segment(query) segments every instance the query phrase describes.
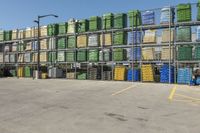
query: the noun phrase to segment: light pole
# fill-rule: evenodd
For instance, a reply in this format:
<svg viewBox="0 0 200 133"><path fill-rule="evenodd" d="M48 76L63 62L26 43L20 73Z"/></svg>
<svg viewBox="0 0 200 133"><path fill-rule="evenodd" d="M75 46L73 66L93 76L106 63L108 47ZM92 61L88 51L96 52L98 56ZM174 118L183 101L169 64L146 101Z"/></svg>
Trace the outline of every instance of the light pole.
<svg viewBox="0 0 200 133"><path fill-rule="evenodd" d="M40 19L43 18L51 16L57 18L58 18L58 16L53 14L47 14L49 15L45 15L39 16L38 15L37 20L34 20L35 24L36 22L38 27L38 31L37 42L38 44L37 48L38 46L37 51L37 55L38 53L37 58L37 77L35 78L39 79L40 78L39 74L40 76Z"/></svg>

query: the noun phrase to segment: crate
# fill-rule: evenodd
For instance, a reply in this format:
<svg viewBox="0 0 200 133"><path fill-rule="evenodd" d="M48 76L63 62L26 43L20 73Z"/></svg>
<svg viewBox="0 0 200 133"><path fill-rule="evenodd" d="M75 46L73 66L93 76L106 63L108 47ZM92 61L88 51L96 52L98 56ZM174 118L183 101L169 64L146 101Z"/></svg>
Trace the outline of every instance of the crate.
<svg viewBox="0 0 200 133"><path fill-rule="evenodd" d="M175 22L174 21L174 16L175 12L174 14L174 8L166 7L165 7L161 9L161 13L160 22L162 24L169 24L170 23L170 19L171 19L171 23ZM171 14L170 12L171 10Z"/></svg>
<svg viewBox="0 0 200 133"><path fill-rule="evenodd" d="M48 43L48 49L51 50L55 50L56 48L56 39L52 38L49 38Z"/></svg>
<svg viewBox="0 0 200 133"><path fill-rule="evenodd" d="M97 49L92 50L94 49L90 50L89 49L88 56L89 57L88 61L93 62L98 62L99 60L99 50Z"/></svg>
<svg viewBox="0 0 200 133"><path fill-rule="evenodd" d="M100 35L100 42L101 46L111 46L112 44L112 37L111 33L107 33L103 35Z"/></svg>
<svg viewBox="0 0 200 133"><path fill-rule="evenodd" d="M93 34L95 35L89 35L88 38L88 46L91 47L98 47L100 42L100 38L98 34Z"/></svg>
<svg viewBox="0 0 200 133"><path fill-rule="evenodd" d="M0 63L3 63L4 61L4 54L2 53L0 53Z"/></svg>
<svg viewBox="0 0 200 133"><path fill-rule="evenodd" d="M1 29L0 34L0 41L4 41L6 39L4 37L5 31L2 31Z"/></svg>
<svg viewBox="0 0 200 133"><path fill-rule="evenodd" d="M87 32L89 29L89 21L86 19L82 19L84 20L79 20L78 24L78 28L77 29L78 33L80 33Z"/></svg>
<svg viewBox="0 0 200 133"><path fill-rule="evenodd" d="M47 26L47 30L48 36L54 36L58 35L58 24L50 24Z"/></svg>
<svg viewBox="0 0 200 133"><path fill-rule="evenodd" d="M87 50L78 50L77 53L77 60L78 62L82 62L87 61Z"/></svg>
<svg viewBox="0 0 200 133"><path fill-rule="evenodd" d="M127 32L115 32L113 36L113 45L126 45L127 43Z"/></svg>
<svg viewBox="0 0 200 133"><path fill-rule="evenodd" d="M115 14L114 17L114 27L115 29L119 29L127 27L127 15L123 13L117 13L119 14Z"/></svg>
<svg viewBox="0 0 200 133"><path fill-rule="evenodd" d="M170 30L168 29L164 29L162 32L162 41L163 43L167 43L170 42ZM171 42L175 41L174 40L174 30L172 30L171 33Z"/></svg>
<svg viewBox="0 0 200 133"><path fill-rule="evenodd" d="M40 36L42 37L46 37L48 34L47 30L47 26L41 26L40 29Z"/></svg>
<svg viewBox="0 0 200 133"><path fill-rule="evenodd" d="M48 73L42 73L41 75L41 79L47 79L48 77Z"/></svg>
<svg viewBox="0 0 200 133"><path fill-rule="evenodd" d="M111 13L107 13L103 15L103 21L102 28L105 29L111 29L113 27L114 23L114 15Z"/></svg>
<svg viewBox="0 0 200 133"><path fill-rule="evenodd" d="M149 64L145 65L142 65L142 81L147 82L154 82L155 80L155 74L153 65Z"/></svg>
<svg viewBox="0 0 200 133"><path fill-rule="evenodd" d="M169 60L170 58L170 52L169 47L162 47L161 54L161 59L164 60ZM171 49L171 61L173 58L173 49Z"/></svg>
<svg viewBox="0 0 200 133"><path fill-rule="evenodd" d="M38 54L37 53L33 53L32 56L32 62L34 62L34 63L38 61Z"/></svg>
<svg viewBox="0 0 200 133"><path fill-rule="evenodd" d="M34 37L38 37L38 28L34 27L32 28L31 29L31 37L33 38Z"/></svg>
<svg viewBox="0 0 200 133"><path fill-rule="evenodd" d="M23 63L24 61L24 54L19 54L18 57L18 62Z"/></svg>
<svg viewBox="0 0 200 133"><path fill-rule="evenodd" d="M88 70L88 79L91 80L100 80L101 78L101 67L90 67Z"/></svg>
<svg viewBox="0 0 200 133"><path fill-rule="evenodd" d="M24 39L25 37L25 31L23 30L19 30L18 37L18 39Z"/></svg>
<svg viewBox="0 0 200 133"><path fill-rule="evenodd" d="M18 52L23 52L25 49L25 47L23 43L19 43L17 49L18 47Z"/></svg>
<svg viewBox="0 0 200 133"><path fill-rule="evenodd" d="M47 62L48 58L47 52L41 52L40 55L40 62Z"/></svg>
<svg viewBox="0 0 200 133"><path fill-rule="evenodd" d="M77 79L80 80L86 80L87 78L87 73L78 73L77 75Z"/></svg>
<svg viewBox="0 0 200 133"><path fill-rule="evenodd" d="M125 81L126 79L126 67L124 66L116 66L114 69L114 80L119 81Z"/></svg>
<svg viewBox="0 0 200 133"><path fill-rule="evenodd" d="M32 75L32 71L30 67L29 66L25 66L27 67L24 67L24 76L27 77L31 77Z"/></svg>
<svg viewBox="0 0 200 133"><path fill-rule="evenodd" d="M132 81L137 82L135 81L140 81L140 69L133 68L135 69L129 69L127 73L127 79L128 81Z"/></svg>
<svg viewBox="0 0 200 133"><path fill-rule="evenodd" d="M172 66L169 67L169 65L165 64L161 67L160 72L160 82L163 83L174 83L174 67Z"/></svg>
<svg viewBox="0 0 200 133"><path fill-rule="evenodd" d="M24 62L29 63L31 62L31 53L25 53L24 56Z"/></svg>
<svg viewBox="0 0 200 133"><path fill-rule="evenodd" d="M44 39L40 40L40 49L43 50L47 50L48 48L48 40L47 39Z"/></svg>
<svg viewBox="0 0 200 133"><path fill-rule="evenodd" d="M66 61L69 62L75 62L76 60L76 55L75 51L67 51L66 54Z"/></svg>
<svg viewBox="0 0 200 133"><path fill-rule="evenodd" d="M89 31L96 31L101 29L101 18L97 16L92 16L91 18L90 16L89 23Z"/></svg>
<svg viewBox="0 0 200 133"><path fill-rule="evenodd" d="M67 32L67 28L68 24L66 23L59 23L58 26L58 34L61 35L68 33Z"/></svg>
<svg viewBox="0 0 200 133"><path fill-rule="evenodd" d="M10 54L10 55L9 59L10 57L9 61L12 63L15 63L16 61L16 54Z"/></svg>
<svg viewBox="0 0 200 133"><path fill-rule="evenodd" d="M111 51L110 49L104 49L103 52L103 61L106 61L107 62L112 60L112 56Z"/></svg>
<svg viewBox="0 0 200 133"><path fill-rule="evenodd" d="M12 39L10 40L14 40L18 39L18 30L12 30Z"/></svg>
<svg viewBox="0 0 200 133"><path fill-rule="evenodd" d="M154 56L155 50L155 48L142 48L142 59L145 60L154 60L155 58L155 54Z"/></svg>
<svg viewBox="0 0 200 133"><path fill-rule="evenodd" d="M195 61L196 60L200 60L200 47L198 46L195 47L194 56Z"/></svg>
<svg viewBox="0 0 200 133"><path fill-rule="evenodd" d="M130 32L129 35L129 45L140 45L142 42L142 37L143 39L142 32L140 31L132 31L134 32Z"/></svg>
<svg viewBox="0 0 200 133"><path fill-rule="evenodd" d="M18 67L17 72L17 76L20 77L24 77L24 68L22 67Z"/></svg>
<svg viewBox="0 0 200 133"><path fill-rule="evenodd" d="M200 21L200 1L198 0L197 7L197 21Z"/></svg>
<svg viewBox="0 0 200 133"><path fill-rule="evenodd" d="M76 79L76 73L72 72L67 72L66 74L66 78L69 79Z"/></svg>
<svg viewBox="0 0 200 133"><path fill-rule="evenodd" d="M57 53L55 52L49 52L48 55L48 62L56 62L57 58Z"/></svg>
<svg viewBox="0 0 200 133"><path fill-rule="evenodd" d="M153 11L146 11L142 13L142 24L145 25L154 25L155 23L155 12Z"/></svg>
<svg viewBox="0 0 200 133"><path fill-rule="evenodd" d="M117 48L113 50L113 60L116 61L125 61L127 57L127 54L126 49L118 48Z"/></svg>
<svg viewBox="0 0 200 133"><path fill-rule="evenodd" d="M76 33L77 31L77 21L76 23L75 19L70 19L68 22L68 24L67 33L72 34Z"/></svg>
<svg viewBox="0 0 200 133"><path fill-rule="evenodd" d="M180 68L178 69L177 82L179 84L190 84L190 83L192 79L192 68Z"/></svg>
<svg viewBox="0 0 200 133"><path fill-rule="evenodd" d="M191 4L179 4L177 7L177 22L187 22L192 20L192 15Z"/></svg>
<svg viewBox="0 0 200 133"><path fill-rule="evenodd" d="M29 27L28 26L25 30L25 38L31 38L32 36L32 31L30 30L33 30Z"/></svg>
<svg viewBox="0 0 200 133"><path fill-rule="evenodd" d="M81 35L77 36L77 48L83 48L87 47L87 35Z"/></svg>
<svg viewBox="0 0 200 133"><path fill-rule="evenodd" d="M5 41L9 41L12 40L12 30L8 31L5 31L4 35L4 39Z"/></svg>
<svg viewBox="0 0 200 133"><path fill-rule="evenodd" d="M192 38L192 34L191 27L179 27L177 30L176 37L177 35L177 40L175 41L182 42L191 42Z"/></svg>
<svg viewBox="0 0 200 133"><path fill-rule="evenodd" d="M57 46L57 49L65 49L66 47L66 38L58 38L56 42Z"/></svg>
<svg viewBox="0 0 200 133"><path fill-rule="evenodd" d="M141 13L139 10L132 10L128 12L129 23L129 27L132 27L141 26L142 22Z"/></svg>
<svg viewBox="0 0 200 133"><path fill-rule="evenodd" d="M112 80L112 71L105 71L104 70L102 79L108 81Z"/></svg>
<svg viewBox="0 0 200 133"><path fill-rule="evenodd" d="M146 30L144 35L143 42L144 43L156 43L156 30Z"/></svg>
<svg viewBox="0 0 200 133"><path fill-rule="evenodd" d="M8 54L4 55L4 61L5 63L9 63L10 61L10 56L11 55Z"/></svg>
<svg viewBox="0 0 200 133"><path fill-rule="evenodd" d="M136 60L140 60L141 58L141 48L140 47L137 47L129 49L129 60L131 61L135 60L134 61Z"/></svg>
<svg viewBox="0 0 200 133"><path fill-rule="evenodd" d="M68 36L67 39L67 48L76 48L76 37L74 36Z"/></svg>
<svg viewBox="0 0 200 133"><path fill-rule="evenodd" d="M58 51L57 54L57 61L60 62L65 62L65 52L63 51Z"/></svg>
<svg viewBox="0 0 200 133"><path fill-rule="evenodd" d="M181 46L179 47L178 48L178 59L179 61L186 60L192 60L192 51L193 47L191 46Z"/></svg>

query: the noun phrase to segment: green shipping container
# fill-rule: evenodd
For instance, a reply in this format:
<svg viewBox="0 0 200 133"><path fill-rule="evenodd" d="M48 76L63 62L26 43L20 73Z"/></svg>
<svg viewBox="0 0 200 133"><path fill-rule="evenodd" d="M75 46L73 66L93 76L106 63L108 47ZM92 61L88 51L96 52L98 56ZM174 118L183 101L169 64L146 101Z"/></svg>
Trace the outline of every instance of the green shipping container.
<svg viewBox="0 0 200 133"><path fill-rule="evenodd" d="M26 77L31 77L31 68L28 66L27 65L24 69L25 78Z"/></svg>
<svg viewBox="0 0 200 133"><path fill-rule="evenodd" d="M12 30L8 31L5 31L4 36L5 41L9 41L12 40Z"/></svg>
<svg viewBox="0 0 200 133"><path fill-rule="evenodd" d="M119 14L115 14L114 17L114 28L119 29L127 27L127 15L123 13L117 13Z"/></svg>
<svg viewBox="0 0 200 133"><path fill-rule="evenodd" d="M89 30L92 31L96 31L101 29L101 18L97 16L92 16L91 18L90 16L89 25Z"/></svg>
<svg viewBox="0 0 200 133"><path fill-rule="evenodd" d="M119 48L117 48L113 50L113 60L116 61L124 61L128 58L125 57L127 57L127 53L125 49Z"/></svg>
<svg viewBox="0 0 200 133"><path fill-rule="evenodd" d="M108 14L104 14L103 17L103 25L102 23L103 29L111 29L113 27L114 19L114 15L111 13L106 13Z"/></svg>
<svg viewBox="0 0 200 133"><path fill-rule="evenodd" d="M180 42L190 42L191 40L191 35L192 37L191 31L192 33L191 28L192 27L181 27L177 29L177 41Z"/></svg>
<svg viewBox="0 0 200 133"><path fill-rule="evenodd" d="M47 30L48 36L53 36L58 35L58 24L50 24L47 26Z"/></svg>
<svg viewBox="0 0 200 133"><path fill-rule="evenodd" d="M196 48L195 46L194 59L196 60L200 60L200 47L198 45Z"/></svg>
<svg viewBox="0 0 200 133"><path fill-rule="evenodd" d="M192 60L192 48L194 47L190 46L180 46L182 47L178 47L178 60L182 61L183 60Z"/></svg>
<svg viewBox="0 0 200 133"><path fill-rule="evenodd" d="M68 33L67 32L67 28L68 24L66 23L59 23L58 26L58 34L61 35Z"/></svg>
<svg viewBox="0 0 200 133"><path fill-rule="evenodd" d="M86 19L82 19L84 20L79 20L78 24L77 29L79 33L86 32L89 30L89 21Z"/></svg>
<svg viewBox="0 0 200 133"><path fill-rule="evenodd" d="M77 79L80 80L86 80L87 78L87 73L78 73L77 75Z"/></svg>
<svg viewBox="0 0 200 133"><path fill-rule="evenodd" d="M55 52L49 52L48 55L48 61L53 63L56 62L57 57L57 53Z"/></svg>
<svg viewBox="0 0 200 133"><path fill-rule="evenodd" d="M87 50L80 50L78 51L77 52L77 61L79 62L83 62L87 61Z"/></svg>
<svg viewBox="0 0 200 133"><path fill-rule="evenodd" d="M4 41L4 37L5 31L0 31L0 41Z"/></svg>
<svg viewBox="0 0 200 133"><path fill-rule="evenodd" d="M128 14L129 22L129 26L132 27L140 26L142 24L141 13L139 10L131 10L133 11L129 11Z"/></svg>
<svg viewBox="0 0 200 133"><path fill-rule="evenodd" d="M127 43L127 32L115 32L113 35L113 45L126 45Z"/></svg>
<svg viewBox="0 0 200 133"><path fill-rule="evenodd" d="M66 38L58 38L57 41L57 48L60 49L65 49L66 47Z"/></svg>
<svg viewBox="0 0 200 133"><path fill-rule="evenodd" d="M76 48L76 37L74 36L68 36L67 39L67 48Z"/></svg>
<svg viewBox="0 0 200 133"><path fill-rule="evenodd" d="M91 62L95 62L99 61L99 50L97 49L93 50L89 50L89 59L87 59Z"/></svg>
<svg viewBox="0 0 200 133"><path fill-rule="evenodd" d="M76 60L76 55L75 51L67 51L66 54L66 61L69 62L75 62Z"/></svg>
<svg viewBox="0 0 200 133"><path fill-rule="evenodd" d="M192 19L192 17L191 4L179 4L177 7L177 22L185 22L193 20Z"/></svg>

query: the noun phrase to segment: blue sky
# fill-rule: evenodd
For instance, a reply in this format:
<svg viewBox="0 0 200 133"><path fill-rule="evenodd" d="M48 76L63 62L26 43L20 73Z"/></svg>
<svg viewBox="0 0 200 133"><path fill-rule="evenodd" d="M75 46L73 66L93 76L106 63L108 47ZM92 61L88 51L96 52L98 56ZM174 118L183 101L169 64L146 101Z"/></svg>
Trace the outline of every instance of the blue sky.
<svg viewBox="0 0 200 133"><path fill-rule="evenodd" d="M170 5L176 5L180 3L186 3L190 2L194 3L198 1L196 0L136 0L81 0L1 0L0 9L1 9L0 14L0 29L8 30L11 29L30 27L35 26L33 22L34 19L36 19L37 15L43 15L47 14L52 13L59 15L59 18L46 18L42 20L42 25L45 25L49 23L59 22L63 22L68 20L70 18L82 19L83 18L88 18L91 16L97 15L100 16L105 13L110 12L116 13L121 12L128 12L129 10L136 9L142 10L147 9L151 9L165 6Z"/></svg>

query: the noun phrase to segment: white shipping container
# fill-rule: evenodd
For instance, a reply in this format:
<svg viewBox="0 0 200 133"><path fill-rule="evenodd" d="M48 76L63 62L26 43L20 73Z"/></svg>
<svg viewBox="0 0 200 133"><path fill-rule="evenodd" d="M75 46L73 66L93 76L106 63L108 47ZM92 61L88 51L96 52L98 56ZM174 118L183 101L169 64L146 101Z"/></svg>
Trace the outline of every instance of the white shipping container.
<svg viewBox="0 0 200 133"><path fill-rule="evenodd" d="M65 52L63 51L59 51L57 54L57 58L58 62L64 62L65 60Z"/></svg>
<svg viewBox="0 0 200 133"><path fill-rule="evenodd" d="M99 46L99 35L95 34L97 35L89 35L88 40L88 46Z"/></svg>

